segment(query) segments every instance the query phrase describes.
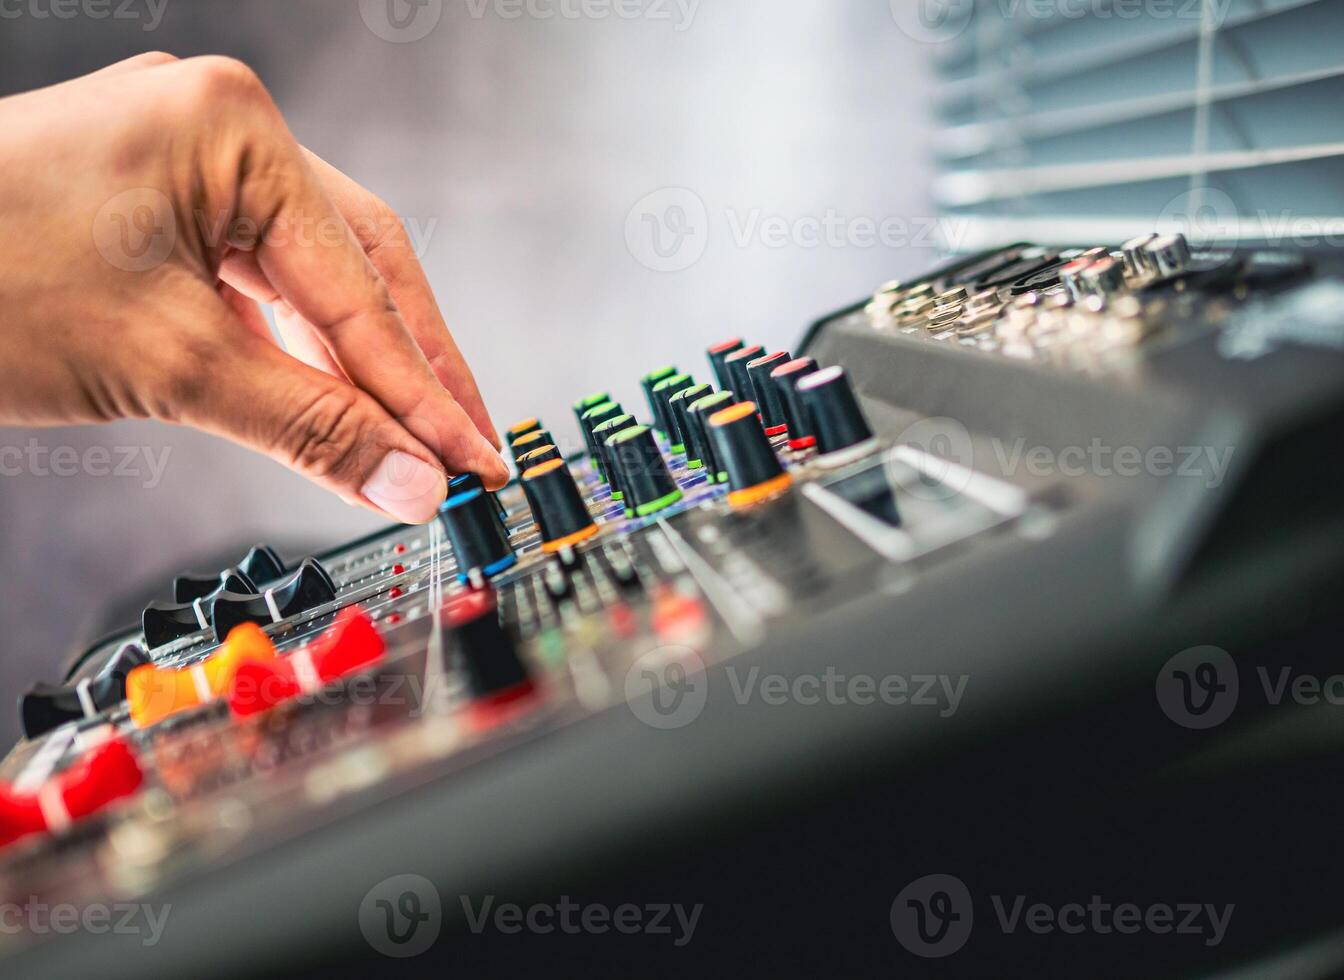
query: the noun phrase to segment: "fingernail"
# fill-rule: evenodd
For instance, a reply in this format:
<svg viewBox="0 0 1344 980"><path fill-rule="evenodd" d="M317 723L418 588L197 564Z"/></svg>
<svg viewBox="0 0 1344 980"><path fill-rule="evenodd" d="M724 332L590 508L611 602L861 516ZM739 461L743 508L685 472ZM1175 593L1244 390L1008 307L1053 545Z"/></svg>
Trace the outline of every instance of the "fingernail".
<svg viewBox="0 0 1344 980"><path fill-rule="evenodd" d="M423 524L433 519L446 497L447 486L444 474L436 467L412 455L399 451L391 451L383 459L361 489L361 493L368 501L404 523Z"/></svg>
<svg viewBox="0 0 1344 980"><path fill-rule="evenodd" d="M489 445L488 441L482 438L482 446L479 456L479 472L488 489L497 489L507 483L509 476L508 468L496 450Z"/></svg>

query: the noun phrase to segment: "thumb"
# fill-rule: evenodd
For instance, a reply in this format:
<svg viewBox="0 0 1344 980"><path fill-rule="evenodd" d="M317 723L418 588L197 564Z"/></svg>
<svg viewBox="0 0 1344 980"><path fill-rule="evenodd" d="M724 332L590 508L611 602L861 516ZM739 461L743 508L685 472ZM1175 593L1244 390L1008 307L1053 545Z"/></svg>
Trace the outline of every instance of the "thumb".
<svg viewBox="0 0 1344 980"><path fill-rule="evenodd" d="M212 351L211 382L196 389L195 394L177 413L178 421L219 435L266 454L350 502L361 504L407 524L423 524L433 519L446 496L447 479L441 459L367 393L342 380L303 364L266 341L239 328L228 331L228 342ZM490 464L488 460L444 459L456 472L475 471ZM484 441L478 438L449 440L455 449Z"/></svg>

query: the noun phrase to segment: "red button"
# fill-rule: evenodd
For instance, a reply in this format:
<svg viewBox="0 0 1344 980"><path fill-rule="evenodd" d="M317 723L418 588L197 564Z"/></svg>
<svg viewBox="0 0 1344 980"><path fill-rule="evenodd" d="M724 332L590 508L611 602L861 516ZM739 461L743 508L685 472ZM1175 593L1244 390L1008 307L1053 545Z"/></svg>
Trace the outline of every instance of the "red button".
<svg viewBox="0 0 1344 980"><path fill-rule="evenodd" d="M143 782L142 772L131 749L121 740L112 740L92 750L73 766L53 778L36 794L16 794L7 786L0 786L0 847L32 833L63 830L71 823L99 811L116 800L132 795Z"/></svg>

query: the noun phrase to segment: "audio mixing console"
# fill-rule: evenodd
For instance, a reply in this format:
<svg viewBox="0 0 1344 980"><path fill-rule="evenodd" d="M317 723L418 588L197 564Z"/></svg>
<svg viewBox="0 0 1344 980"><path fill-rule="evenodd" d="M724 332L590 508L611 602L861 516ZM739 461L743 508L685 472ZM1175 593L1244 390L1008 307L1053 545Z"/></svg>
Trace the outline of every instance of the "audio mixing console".
<svg viewBox="0 0 1344 980"><path fill-rule="evenodd" d="M957 260L918 281L885 284L863 302L816 324L790 353L735 339L709 349L705 363L663 367L626 388L583 396L571 420L527 419L507 433L520 476L495 494L470 473L454 479L438 520L426 527L393 526L317 555L289 555L259 544L227 569L179 575L133 626L85 651L65 677L37 685L21 699L24 738L0 767L0 902L172 901L173 921L153 950L117 935L42 937L23 929L0 932L0 950L20 976L234 975L256 962L337 962L361 944L354 913L371 886L403 871L426 875L449 895L553 887L558 868L644 848L696 848L697 835L797 797L914 779L1059 723L1077 750L1144 769L1189 731L1161 717L1151 693L1162 664L1183 647L1244 637L1247 646L1322 617L1341 576L1338 428L1344 423L1344 283L1321 258L1278 249L1191 249L1179 235L1146 236L1118 247L1059 249L1020 244ZM786 677L899 678L899 696L844 704L754 697L740 679L758 668ZM1165 735L1116 744L1126 726L1106 710L1132 698ZM885 907L875 908L871 941L897 961ZM583 433L575 453L547 425ZM933 869L905 854L908 879Z"/></svg>

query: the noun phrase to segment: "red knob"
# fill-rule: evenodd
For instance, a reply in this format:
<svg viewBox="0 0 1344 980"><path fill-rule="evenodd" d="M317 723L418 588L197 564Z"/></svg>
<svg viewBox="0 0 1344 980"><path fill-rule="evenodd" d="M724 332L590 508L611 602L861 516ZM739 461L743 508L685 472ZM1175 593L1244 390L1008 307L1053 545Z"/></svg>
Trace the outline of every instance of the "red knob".
<svg viewBox="0 0 1344 980"><path fill-rule="evenodd" d="M93 814L116 800L132 795L142 784L143 774L130 748L121 740L113 740L93 749L74 765L50 779L35 794L16 794L7 786L0 786L0 847L31 833L63 830L73 822Z"/></svg>

